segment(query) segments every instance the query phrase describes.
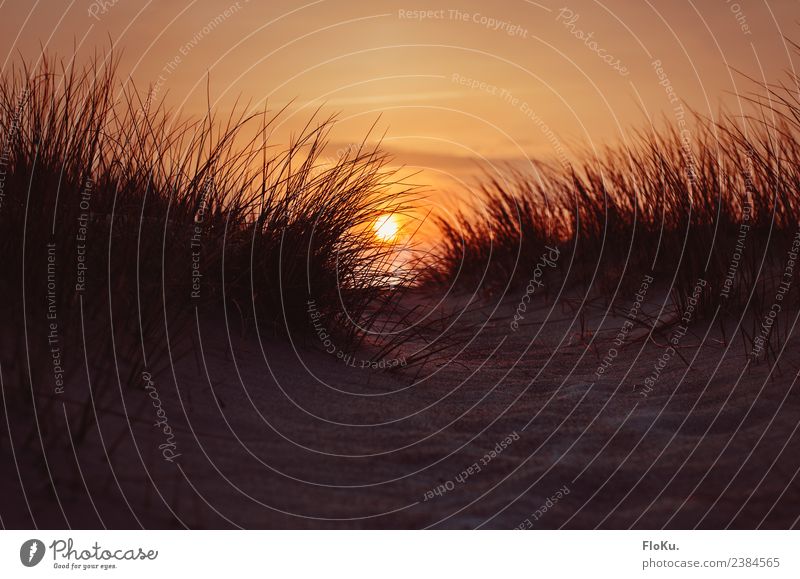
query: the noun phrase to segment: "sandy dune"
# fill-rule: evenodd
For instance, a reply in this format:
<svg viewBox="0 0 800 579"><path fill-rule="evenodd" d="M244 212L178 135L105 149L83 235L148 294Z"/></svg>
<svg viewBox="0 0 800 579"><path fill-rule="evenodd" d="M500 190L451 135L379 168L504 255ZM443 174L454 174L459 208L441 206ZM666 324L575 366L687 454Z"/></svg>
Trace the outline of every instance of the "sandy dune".
<svg viewBox="0 0 800 579"><path fill-rule="evenodd" d="M15 527L51 527L253 527L628 528L767 528L795 526L800 511L800 456L797 452L800 396L794 382L798 366L795 340L787 344L778 369L762 362L743 372L746 358L740 343L729 344L701 323L693 323L646 396L644 384L664 350L637 328L616 348L613 340L625 319L598 307L581 321L568 307L542 304L527 313L517 332L509 329L517 299L508 299L465 316L477 329L464 334L458 349L424 367L387 372L351 367L307 343L293 345L252 333L244 336L219 321L199 323L195 352L151 378L162 412L161 424L144 386L122 389L130 421L125 421L119 387L98 413L100 425L74 453L67 443L46 453L58 496L51 491L46 469L17 448L16 458L27 495L23 497L11 455L2 476L5 497L16 497L2 524ZM613 347L616 355L599 376L596 372ZM173 435L169 442L163 428L166 421Z"/></svg>

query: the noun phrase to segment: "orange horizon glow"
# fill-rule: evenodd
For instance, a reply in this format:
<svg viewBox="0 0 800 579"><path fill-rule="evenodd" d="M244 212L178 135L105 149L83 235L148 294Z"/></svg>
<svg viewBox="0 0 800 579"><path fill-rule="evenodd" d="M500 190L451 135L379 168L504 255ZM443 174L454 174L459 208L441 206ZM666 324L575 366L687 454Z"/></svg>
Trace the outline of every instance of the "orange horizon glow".
<svg viewBox="0 0 800 579"><path fill-rule="evenodd" d="M630 132L653 123L676 123L675 98L702 115L714 118L722 105L737 113L743 102L737 96L755 89L748 77L776 81L793 68L794 53L785 39L800 40L796 1L771 0L768 7L720 2L693 4L571 1L567 7L552 0L487 3L476 0L460 0L448 6L429 1L412 4L398 0L377 0L369 4L347 1L304 4L283 0L268 3L200 0L191 3L89 2L77 6L67 0L52 0L46 3L7 3L3 8L0 41L7 67L21 54L34 66L43 48L70 61L81 38L75 62L78 67L96 51L112 49L119 58L119 76L151 90L154 102L165 99L167 107L189 116L202 117L211 105L223 119L237 101L255 110L288 108L269 135L277 146L287 142L317 109L319 118L338 113L338 121L326 156L335 159L371 132L397 163L424 171L417 181L438 191L435 204L453 209L465 204L460 192L484 167L493 173L506 166L532 173L531 159L563 162L630 138Z"/></svg>

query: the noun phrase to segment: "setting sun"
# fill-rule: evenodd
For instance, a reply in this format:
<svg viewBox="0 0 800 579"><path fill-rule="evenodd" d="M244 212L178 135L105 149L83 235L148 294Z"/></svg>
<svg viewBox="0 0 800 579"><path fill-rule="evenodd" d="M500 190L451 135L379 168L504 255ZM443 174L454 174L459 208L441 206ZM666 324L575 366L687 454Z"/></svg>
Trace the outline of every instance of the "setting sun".
<svg viewBox="0 0 800 579"><path fill-rule="evenodd" d="M377 218L373 225L376 237L382 241L389 242L395 240L398 234L400 227L396 216L392 214L384 214Z"/></svg>

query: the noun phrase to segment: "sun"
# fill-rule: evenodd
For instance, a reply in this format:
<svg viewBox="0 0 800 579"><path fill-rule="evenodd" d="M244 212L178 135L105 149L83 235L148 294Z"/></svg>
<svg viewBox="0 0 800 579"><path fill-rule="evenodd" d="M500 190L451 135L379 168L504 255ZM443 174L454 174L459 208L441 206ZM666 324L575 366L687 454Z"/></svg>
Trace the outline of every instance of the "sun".
<svg viewBox="0 0 800 579"><path fill-rule="evenodd" d="M393 214L385 214L378 217L374 222L373 227L376 237L382 241L387 242L393 241L397 238L400 228L400 227L397 217Z"/></svg>

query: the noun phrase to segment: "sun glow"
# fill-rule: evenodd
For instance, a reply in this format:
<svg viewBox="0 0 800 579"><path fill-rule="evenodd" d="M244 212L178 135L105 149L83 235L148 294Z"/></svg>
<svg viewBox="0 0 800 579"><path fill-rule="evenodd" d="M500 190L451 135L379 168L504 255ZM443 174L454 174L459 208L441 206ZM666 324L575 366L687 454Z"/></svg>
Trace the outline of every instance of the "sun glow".
<svg viewBox="0 0 800 579"><path fill-rule="evenodd" d="M393 241L397 238L400 228L400 227L397 217L393 214L385 214L378 217L375 221L373 225L375 236L382 241L387 242Z"/></svg>

